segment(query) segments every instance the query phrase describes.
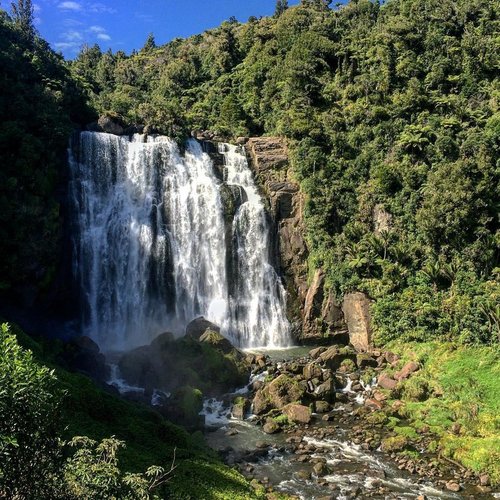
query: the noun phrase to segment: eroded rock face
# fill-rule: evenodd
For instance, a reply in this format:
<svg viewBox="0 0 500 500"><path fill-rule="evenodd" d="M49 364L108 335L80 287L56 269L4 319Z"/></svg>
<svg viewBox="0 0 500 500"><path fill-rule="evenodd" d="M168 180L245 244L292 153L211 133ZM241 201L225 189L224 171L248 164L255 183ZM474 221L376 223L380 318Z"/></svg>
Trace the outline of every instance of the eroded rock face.
<svg viewBox="0 0 500 500"><path fill-rule="evenodd" d="M249 139L245 145L246 151L253 169L256 174L256 179L269 205L269 211L275 226L276 239L274 243L279 262L277 263L284 278L288 294L287 306L288 310L288 316L296 326L297 333L302 330L302 317L300 312L304 303L307 291L307 262L308 250L304 238L305 231L303 217L304 198L297 183L293 180L288 159L288 150L284 139L276 137L255 137Z"/></svg>
<svg viewBox="0 0 500 500"><path fill-rule="evenodd" d="M345 294L342 308L349 333L350 343L356 350L362 352L370 350L372 343L372 331L370 307L370 300L364 293L358 292Z"/></svg>
<svg viewBox="0 0 500 500"><path fill-rule="evenodd" d="M288 150L284 139L277 137L253 137L246 142L245 147L258 182L269 204L269 210L275 225L277 237L275 241L280 269L285 281L288 294L288 316L294 324L294 334L297 340L315 342L322 341L329 342L333 334L345 328L342 311L336 302L333 295L324 291L324 274L322 270L317 270L311 286L308 285L307 266L308 249L304 238L305 228L303 217L304 197L298 184L293 177L288 158Z"/></svg>

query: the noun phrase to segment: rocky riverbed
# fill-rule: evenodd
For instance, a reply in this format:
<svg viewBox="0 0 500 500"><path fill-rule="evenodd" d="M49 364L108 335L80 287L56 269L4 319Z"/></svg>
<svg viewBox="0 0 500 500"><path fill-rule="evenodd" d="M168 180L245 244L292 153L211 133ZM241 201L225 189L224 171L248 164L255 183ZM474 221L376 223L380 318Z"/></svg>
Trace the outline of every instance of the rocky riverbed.
<svg viewBox="0 0 500 500"><path fill-rule="evenodd" d="M285 351L271 356L260 353L247 354L247 362L251 365L252 375L248 386L220 400L206 400L204 407L207 440L228 464L237 467L259 489L263 488L272 496L273 491L286 493L298 498L325 498L498 498L490 488L488 476L475 474L432 450L433 435L425 425L417 431L407 425L399 412L404 403L396 398L398 393L419 369L418 363L403 363L391 352L357 353L348 346L316 347L306 354L300 351L291 357Z"/></svg>

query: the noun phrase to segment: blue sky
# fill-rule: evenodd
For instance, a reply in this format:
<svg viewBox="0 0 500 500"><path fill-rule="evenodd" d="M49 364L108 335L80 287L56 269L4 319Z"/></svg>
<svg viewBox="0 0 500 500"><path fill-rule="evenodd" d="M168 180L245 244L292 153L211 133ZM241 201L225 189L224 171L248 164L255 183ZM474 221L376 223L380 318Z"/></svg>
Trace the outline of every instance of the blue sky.
<svg viewBox="0 0 500 500"><path fill-rule="evenodd" d="M133 49L141 48L150 32L154 33L157 44L162 44L176 37L185 37L217 26L223 21L234 15L239 21L246 21L250 15L263 16L273 14L276 0L103 0L35 0L35 10L36 24L40 33L52 46L55 50L60 51L68 58L74 57L84 42L90 45L98 43L102 49L123 50L128 53ZM300 0L289 0L290 5L296 5ZM2 6L10 3L2 0Z"/></svg>

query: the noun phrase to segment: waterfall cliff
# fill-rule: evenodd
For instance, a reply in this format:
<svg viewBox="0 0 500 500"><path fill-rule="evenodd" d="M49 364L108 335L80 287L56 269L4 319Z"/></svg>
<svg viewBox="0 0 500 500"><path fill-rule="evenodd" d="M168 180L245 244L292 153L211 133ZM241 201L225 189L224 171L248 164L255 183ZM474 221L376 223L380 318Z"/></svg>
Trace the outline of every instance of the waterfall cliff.
<svg viewBox="0 0 500 500"><path fill-rule="evenodd" d="M166 329L180 334L189 321L200 315L220 325L224 334L241 347L284 346L290 343L289 326L285 313L285 292L272 263L269 226L265 209L243 152L236 146L220 144L219 148L224 160L223 172L218 172L209 156L196 141L188 141L184 153L169 137L136 135L131 138L93 132L82 132L73 139L70 151L70 188L73 217L73 270L80 292L83 331L106 349L122 349L146 343Z"/></svg>

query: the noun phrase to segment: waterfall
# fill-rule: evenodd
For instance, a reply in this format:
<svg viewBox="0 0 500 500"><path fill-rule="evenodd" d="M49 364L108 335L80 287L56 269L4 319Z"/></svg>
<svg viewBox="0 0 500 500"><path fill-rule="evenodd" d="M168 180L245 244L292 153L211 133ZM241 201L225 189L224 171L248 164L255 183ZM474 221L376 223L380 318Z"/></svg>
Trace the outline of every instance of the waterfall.
<svg viewBox="0 0 500 500"><path fill-rule="evenodd" d="M182 154L176 143L167 137L135 135L131 138L93 132L81 132L72 141L69 158L71 207L73 215L72 239L74 259L73 272L80 293L82 333L92 337L105 349L121 350L150 342L158 333L168 330L181 335L187 323L198 316L203 316L221 326L222 333L241 347L282 347L290 344L289 326L285 313L285 291L272 263L269 239L270 230L265 209L242 149L222 143L219 150L224 159L224 173L218 172L210 157L195 140L188 141Z"/></svg>

